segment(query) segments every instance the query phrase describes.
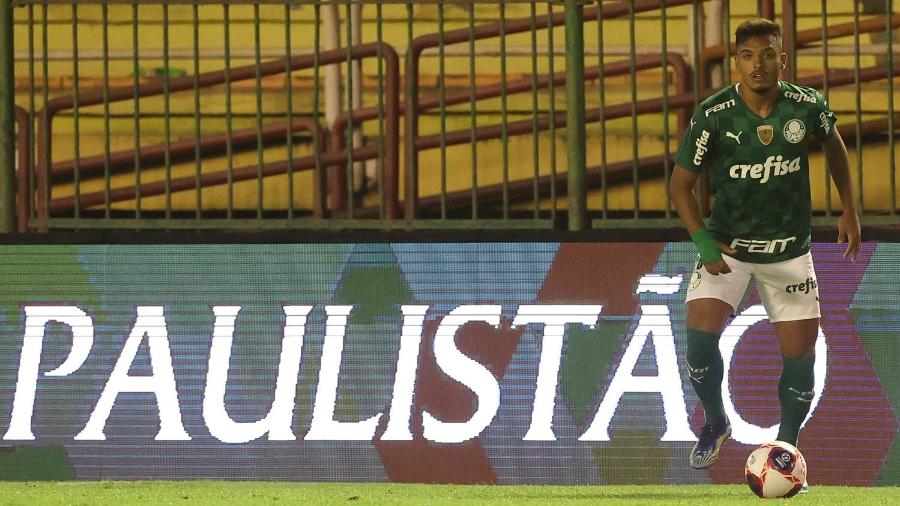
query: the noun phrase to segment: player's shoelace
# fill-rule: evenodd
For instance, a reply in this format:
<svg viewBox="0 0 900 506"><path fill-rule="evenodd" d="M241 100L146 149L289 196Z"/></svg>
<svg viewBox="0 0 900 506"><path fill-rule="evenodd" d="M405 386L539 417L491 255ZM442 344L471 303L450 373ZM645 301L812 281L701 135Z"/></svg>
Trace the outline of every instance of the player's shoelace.
<svg viewBox="0 0 900 506"><path fill-rule="evenodd" d="M704 469L710 467L718 457L720 449L731 433L731 429L730 424L726 422L723 425L716 427L706 424L701 428L701 432L697 442L692 451L690 457L690 466L697 469Z"/></svg>

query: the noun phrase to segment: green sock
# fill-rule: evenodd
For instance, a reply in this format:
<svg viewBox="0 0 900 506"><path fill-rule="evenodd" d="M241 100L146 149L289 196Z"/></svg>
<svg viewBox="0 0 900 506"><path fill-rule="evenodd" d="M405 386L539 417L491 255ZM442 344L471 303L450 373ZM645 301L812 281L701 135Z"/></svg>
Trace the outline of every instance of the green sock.
<svg viewBox="0 0 900 506"><path fill-rule="evenodd" d="M704 408L707 425L719 425L726 420L721 392L724 369L723 360L718 345L720 335L699 330L687 328L687 350L686 357L691 383Z"/></svg>
<svg viewBox="0 0 900 506"><path fill-rule="evenodd" d="M778 389L781 408L781 421L777 439L796 446L801 425L808 414L814 394L814 373L815 353L810 355L794 359L783 357L783 368Z"/></svg>

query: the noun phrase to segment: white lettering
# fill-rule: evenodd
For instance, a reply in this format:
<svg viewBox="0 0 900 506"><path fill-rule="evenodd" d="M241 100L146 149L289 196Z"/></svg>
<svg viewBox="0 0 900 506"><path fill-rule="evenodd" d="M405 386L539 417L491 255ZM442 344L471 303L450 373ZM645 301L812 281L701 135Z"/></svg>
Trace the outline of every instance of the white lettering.
<svg viewBox="0 0 900 506"><path fill-rule="evenodd" d="M736 103L735 98L730 100L717 104L705 110L705 116L708 117L712 113L718 112L720 111L734 106Z"/></svg>
<svg viewBox="0 0 900 506"><path fill-rule="evenodd" d="M769 181L770 175L778 176L799 171L801 166L800 157L784 161L782 155L775 156L769 156L763 163L747 164L738 164L732 165L729 169L729 176L733 179L759 179L760 184L764 184Z"/></svg>
<svg viewBox="0 0 900 506"><path fill-rule="evenodd" d="M817 99L813 96L788 90L784 92L784 96L789 99L793 100L797 102L806 102L815 104Z"/></svg>
<svg viewBox="0 0 900 506"><path fill-rule="evenodd" d="M52 321L68 325L72 331L72 349L64 362L57 368L44 374L46 376L67 376L79 369L86 359L93 345L94 329L91 317L77 306L25 306L25 329L17 381L9 429L2 438L6 440L35 440L31 427L41 352L47 324Z"/></svg>
<svg viewBox="0 0 900 506"><path fill-rule="evenodd" d="M796 235L785 239L762 240L734 238L730 247L735 249L740 248L746 249L751 253L783 253L787 248L790 243L796 241Z"/></svg>
<svg viewBox="0 0 900 506"><path fill-rule="evenodd" d="M661 394L667 427L660 441L692 441L697 439L689 427L687 410L683 395L668 307L664 305L641 305L642 315L606 393L589 428L578 439L582 441L610 441L608 427L624 392L657 392ZM645 343L651 334L658 373L657 376L635 376L633 372Z"/></svg>
<svg viewBox="0 0 900 506"><path fill-rule="evenodd" d="M327 315L325 337L322 354L320 373L310 428L304 439L309 440L371 440L377 428L378 423L383 414L379 412L367 419L356 422L341 422L334 420L334 412L336 407L338 379L348 316L354 306L346 305L324 307Z"/></svg>
<svg viewBox="0 0 900 506"><path fill-rule="evenodd" d="M761 179L762 177L763 165L761 164L754 164L750 169L750 177L753 179Z"/></svg>
<svg viewBox="0 0 900 506"><path fill-rule="evenodd" d="M291 428L303 341L311 306L284 306L284 330L272 407L262 420L243 423L233 421L224 404L237 315L241 306L216 306L202 410L203 419L211 435L224 443L241 444L268 435L269 440L296 440ZM660 441L695 441L690 430L668 306L641 305L641 316L586 431L578 439L582 441L610 441L609 427L625 392L660 393L666 426ZM191 440L182 422L163 306L137 306L135 322L87 424L75 440L106 440L105 425L120 393L134 392L155 394L161 424L155 440ZM476 394L474 414L465 422L442 422L425 410L422 414L423 437L437 443L459 443L477 437L489 426L500 408L500 384L487 367L461 352L455 341L458 331L469 322L483 322L498 328L500 324L501 305L461 305L449 312L440 323L434 338L434 357L440 370ZM25 337L10 422L4 440L35 440L31 427L43 341L50 321L72 327L73 348L61 365L45 376L69 376L81 367L93 346L94 330L91 317L76 306L25 306ZM544 325L530 424L524 435L524 441L555 441L554 417L565 333L568 324L595 326L603 305L521 305L511 326ZM324 306L327 319L318 385L307 440L372 440L384 413L357 422L339 422L334 419L340 368L347 323L353 306ZM390 412L382 439L388 441L412 441L411 423L419 354L427 305L402 305L403 322ZM738 442L756 444L773 438L778 427L757 427L739 417L728 390L728 368L738 342L750 327L767 316L759 304L739 315L724 332L720 344L726 364L724 399ZM684 277L648 274L640 278L635 293L676 294ZM797 237L769 240L735 238L730 246L760 253L782 253ZM820 327L816 345L815 384L811 417L825 385L827 350L825 337ZM128 375L145 335L148 339L152 375ZM646 343L650 342L658 373L654 376L633 373ZM816 279L785 282L786 293L810 294L816 290ZM773 158L770 167L782 166L784 162Z"/></svg>
<svg viewBox="0 0 900 506"><path fill-rule="evenodd" d="M696 149L695 154L693 159L693 163L697 166L701 165L703 161L703 155L707 152L708 148L708 142L710 137L710 133L704 129L698 138L695 142Z"/></svg>
<svg viewBox="0 0 900 506"><path fill-rule="evenodd" d="M751 326L768 317L763 305L759 304L747 308L726 327L719 342L724 364L723 388L722 389L725 411L732 425L732 438L741 443L755 445L760 444L773 440L777 436L779 424L764 428L746 421L738 414L732 400L729 385L729 371L734 351L740 339ZM824 389L827 371L827 349L826 338L820 325L815 346L816 360L814 366L814 389L815 395L812 401L809 412L803 425L807 423L812 416Z"/></svg>
<svg viewBox="0 0 900 506"><path fill-rule="evenodd" d="M486 367L462 353L455 345L455 336L459 328L470 322L484 322L497 327L502 307L498 305L460 305L443 318L435 334L434 347L434 355L438 366L450 377L466 386L478 396L478 406L472 417L466 422L443 422L435 418L427 411L423 412L423 434L426 439L442 443L457 443L471 439L479 435L490 423L496 414L500 403L500 390L498 381Z"/></svg>
<svg viewBox="0 0 900 506"><path fill-rule="evenodd" d="M671 277L656 274L648 274L640 278L635 294L638 294L646 292L650 292L660 294L669 295L677 293L683 280L682 274Z"/></svg>
<svg viewBox="0 0 900 506"><path fill-rule="evenodd" d="M104 427L119 394L123 392L142 392L153 393L156 397L160 421L160 428L155 440L191 440L183 427L172 363L163 306L137 306L137 315L133 329L127 340L96 406L88 422L82 431L73 438L77 440L105 440ZM148 346L153 374L145 376L132 376L128 374L144 336L148 336Z"/></svg>
<svg viewBox="0 0 900 506"><path fill-rule="evenodd" d="M602 305L521 305L513 322L513 327L530 324L544 324L544 330L531 424L523 440L536 441L553 441L557 439L552 430L552 421L564 333L566 324L576 323L593 327L596 323L602 309Z"/></svg>
<svg viewBox="0 0 900 506"><path fill-rule="evenodd" d="M416 374L424 320L429 305L402 305L401 310L404 316L401 334L401 341L387 428L380 439L385 440L413 440L413 435L410 428L411 412Z"/></svg>
<svg viewBox="0 0 900 506"><path fill-rule="evenodd" d="M831 124L828 120L828 114L822 111L819 116L820 121L820 125L826 135L830 133L831 128Z"/></svg>
<svg viewBox="0 0 900 506"><path fill-rule="evenodd" d="M243 443L257 439L268 432L270 440L295 440L291 425L306 319L313 306L283 306L286 317L284 327L281 353L273 403L267 415L256 422L237 423L229 416L225 407L225 397L236 318L241 306L214 306L215 318L203 404L203 418L212 436L226 443Z"/></svg>

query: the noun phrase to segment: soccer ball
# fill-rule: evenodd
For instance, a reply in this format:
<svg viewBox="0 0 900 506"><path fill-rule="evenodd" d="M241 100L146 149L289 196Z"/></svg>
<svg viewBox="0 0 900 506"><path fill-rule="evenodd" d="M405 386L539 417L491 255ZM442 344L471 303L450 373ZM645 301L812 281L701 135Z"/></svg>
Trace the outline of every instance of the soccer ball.
<svg viewBox="0 0 900 506"><path fill-rule="evenodd" d="M755 494L762 498L770 498L791 497L799 492L806 479L807 471L807 466L804 458L798 449L791 444L781 441L775 441L761 445L749 455L745 468L745 475L748 485Z"/></svg>

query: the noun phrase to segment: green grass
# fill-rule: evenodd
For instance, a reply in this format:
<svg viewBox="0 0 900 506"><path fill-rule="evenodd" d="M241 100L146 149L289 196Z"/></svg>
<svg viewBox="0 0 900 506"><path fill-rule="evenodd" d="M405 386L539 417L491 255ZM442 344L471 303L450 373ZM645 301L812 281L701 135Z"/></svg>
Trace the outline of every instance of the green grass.
<svg viewBox="0 0 900 506"><path fill-rule="evenodd" d="M132 504L151 505L180 504L184 505L213 504L267 505L278 504L410 504L459 504L482 505L505 504L668 504L701 505L756 504L760 501L743 485L641 486L480 486L381 484L309 484L305 483L181 481L118 482L0 482L0 505L93 505L108 504L123 506ZM816 486L809 494L791 499L791 504L817 505L822 504L900 504L900 487L836 487Z"/></svg>

